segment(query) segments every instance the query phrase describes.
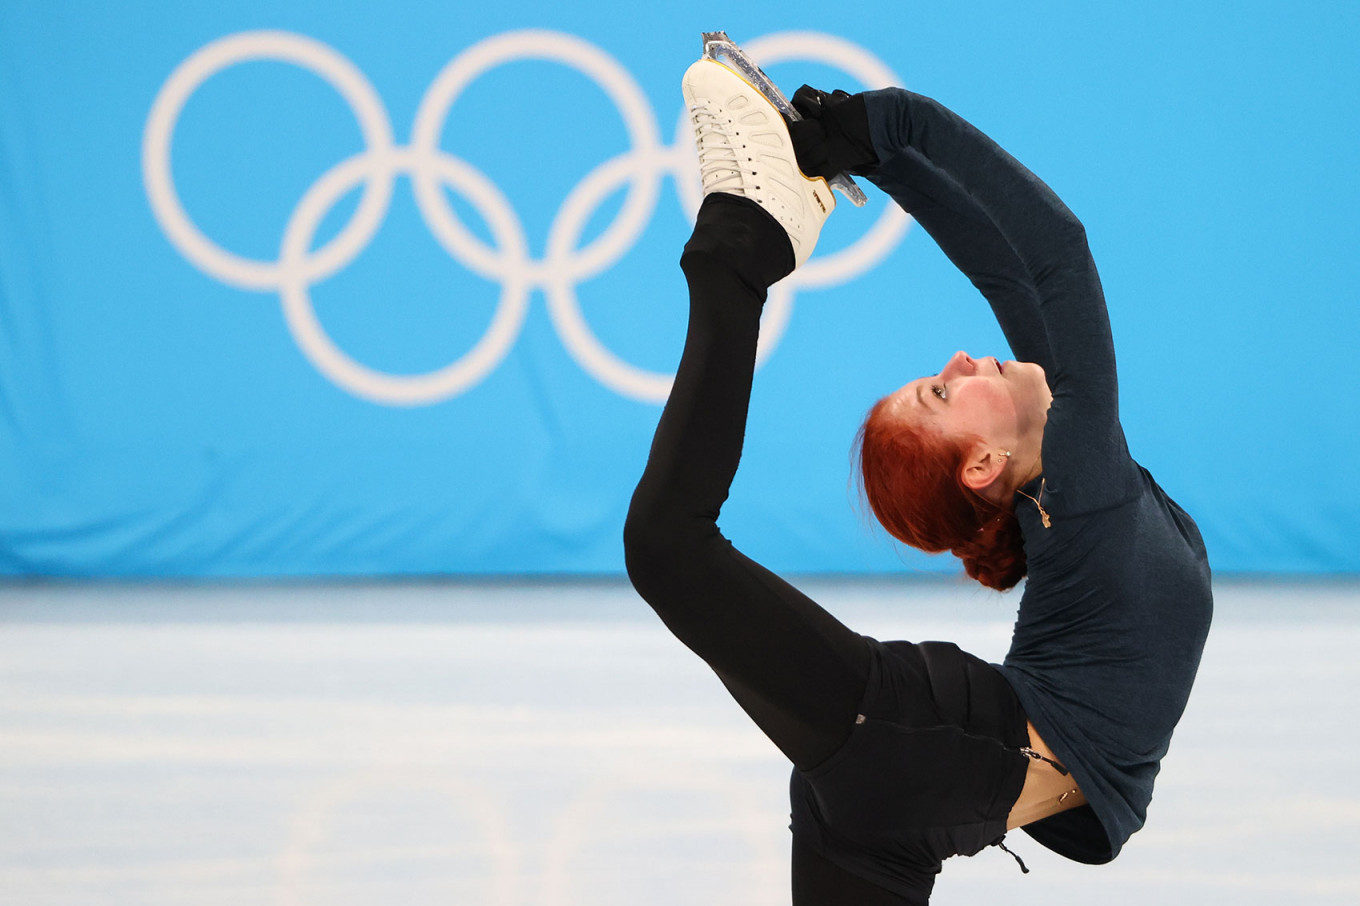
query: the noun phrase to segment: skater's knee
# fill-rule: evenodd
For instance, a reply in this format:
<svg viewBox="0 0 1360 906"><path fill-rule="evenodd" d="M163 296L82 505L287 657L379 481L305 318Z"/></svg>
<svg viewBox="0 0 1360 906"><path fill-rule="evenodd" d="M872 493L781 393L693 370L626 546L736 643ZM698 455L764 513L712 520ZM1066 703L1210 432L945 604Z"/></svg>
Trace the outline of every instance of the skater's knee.
<svg viewBox="0 0 1360 906"><path fill-rule="evenodd" d="M658 530L658 525L636 518L631 513L625 525L623 536L626 572L633 587L644 600L652 601L667 584L667 576L676 567L672 561L674 549L668 542L666 533Z"/></svg>
<svg viewBox="0 0 1360 906"><path fill-rule="evenodd" d="M630 576L636 571L640 573L652 571L656 564L664 563L670 553L676 548L679 534L678 523L678 514L641 494L635 494L630 506L623 533L624 550Z"/></svg>
<svg viewBox="0 0 1360 906"><path fill-rule="evenodd" d="M664 509L651 502L642 492L636 492L631 500L623 532L623 544L629 575L633 577L635 569L641 573L654 560L658 558L666 545L666 515Z"/></svg>
<svg viewBox="0 0 1360 906"><path fill-rule="evenodd" d="M650 601L657 591L673 584L677 577L691 572L707 547L706 538L717 530L712 523L676 508L649 499L637 493L633 500L624 526L623 539L626 569L631 582L639 593Z"/></svg>

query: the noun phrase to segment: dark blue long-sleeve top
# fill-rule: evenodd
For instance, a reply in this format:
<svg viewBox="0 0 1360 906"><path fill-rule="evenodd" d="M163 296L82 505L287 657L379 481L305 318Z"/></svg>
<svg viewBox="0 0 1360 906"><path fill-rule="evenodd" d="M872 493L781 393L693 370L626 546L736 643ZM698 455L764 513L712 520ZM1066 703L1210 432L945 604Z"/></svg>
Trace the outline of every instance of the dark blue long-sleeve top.
<svg viewBox="0 0 1360 906"><path fill-rule="evenodd" d="M1020 490L1039 501L1052 520L1046 529L1035 501L1015 495L1029 571L1010 650L1000 667L1040 735L1074 776L1089 804L1025 827L1035 839L1065 856L1088 863L1108 862L1143 824L1161 760L1186 705L1210 624L1212 604L1208 559L1196 524L1130 456L1119 419L1115 357L1104 296L1082 225L1052 190L981 132L930 98L897 88L864 95L878 164L866 175L919 221L989 301L1016 358L1043 366L1053 398L1042 440L1042 476Z"/></svg>

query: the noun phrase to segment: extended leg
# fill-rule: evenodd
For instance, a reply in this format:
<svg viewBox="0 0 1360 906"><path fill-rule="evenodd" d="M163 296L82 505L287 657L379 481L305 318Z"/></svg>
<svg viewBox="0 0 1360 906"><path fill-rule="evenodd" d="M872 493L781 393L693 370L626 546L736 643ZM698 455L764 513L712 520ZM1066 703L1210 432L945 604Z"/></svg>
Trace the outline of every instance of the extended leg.
<svg viewBox="0 0 1360 906"><path fill-rule="evenodd" d="M742 707L795 765L808 768L822 762L848 737L867 676L867 643L796 589L737 551L720 532L716 521L739 462L747 414L761 310L767 287L792 269L793 259L788 239L779 224L753 201L716 193L706 199L681 261L690 289L690 324L675 384L657 430L646 470L634 495L625 532L627 568L634 585L674 634L718 673Z"/></svg>

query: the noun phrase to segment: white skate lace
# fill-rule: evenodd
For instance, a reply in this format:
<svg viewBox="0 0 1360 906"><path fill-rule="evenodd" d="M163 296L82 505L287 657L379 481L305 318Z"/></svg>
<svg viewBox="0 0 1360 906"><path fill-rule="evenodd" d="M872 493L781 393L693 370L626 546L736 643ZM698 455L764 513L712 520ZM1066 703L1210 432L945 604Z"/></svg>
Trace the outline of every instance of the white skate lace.
<svg viewBox="0 0 1360 906"><path fill-rule="evenodd" d="M727 122L722 109L715 110L707 99L697 99L689 107L699 157L701 178L705 193L720 191L734 194L745 195L739 155L727 129Z"/></svg>

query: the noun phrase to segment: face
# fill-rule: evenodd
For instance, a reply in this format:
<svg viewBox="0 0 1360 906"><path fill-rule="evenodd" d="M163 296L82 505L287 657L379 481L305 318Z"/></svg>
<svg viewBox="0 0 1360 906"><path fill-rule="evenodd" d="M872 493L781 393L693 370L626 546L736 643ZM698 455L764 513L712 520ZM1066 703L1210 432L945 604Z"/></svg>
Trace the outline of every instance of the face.
<svg viewBox="0 0 1360 906"><path fill-rule="evenodd" d="M1008 449L1024 442L1039 443L1052 399L1042 367L1035 364L1011 361L1001 362L993 357L976 359L961 351L954 354L937 375L912 381L893 394L893 406L903 417L926 420L936 425L945 436L976 435L989 445L994 444Z"/></svg>

